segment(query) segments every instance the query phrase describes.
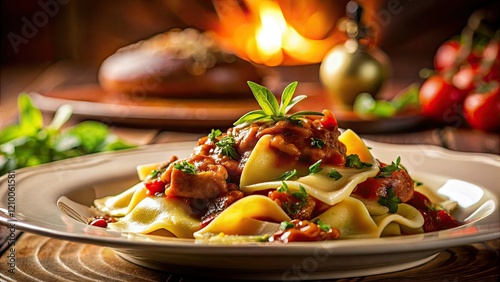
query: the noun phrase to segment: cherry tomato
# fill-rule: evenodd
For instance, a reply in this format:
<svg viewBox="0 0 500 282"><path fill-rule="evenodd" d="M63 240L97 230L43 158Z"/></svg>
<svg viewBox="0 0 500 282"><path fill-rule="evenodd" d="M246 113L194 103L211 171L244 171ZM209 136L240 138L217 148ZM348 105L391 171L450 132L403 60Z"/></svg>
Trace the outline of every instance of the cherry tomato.
<svg viewBox="0 0 500 282"><path fill-rule="evenodd" d="M434 75L427 79L422 85L419 94L419 99L424 115L437 121L449 123L460 120L460 113L461 105L467 93L459 89L447 81L440 75ZM454 116L455 114L458 118L458 120Z"/></svg>
<svg viewBox="0 0 500 282"><path fill-rule="evenodd" d="M496 65L500 64L500 41L496 40L491 40L485 47L482 53L483 60L491 61L495 61Z"/></svg>
<svg viewBox="0 0 500 282"><path fill-rule="evenodd" d="M441 71L452 68L455 64L459 53L460 47L460 42L453 40L449 40L440 45L436 52L434 59L434 66L437 71Z"/></svg>
<svg viewBox="0 0 500 282"><path fill-rule="evenodd" d="M476 129L488 131L500 130L500 93L499 89L500 87L498 82L492 82L485 86L486 87L486 91L481 92L481 90L470 95L465 99L463 107L464 115L466 120L471 127Z"/></svg>
<svg viewBox="0 0 500 282"><path fill-rule="evenodd" d="M478 64L465 64L460 67L460 69L453 75L452 80L452 82L455 87L466 93L470 93L475 87L475 81L478 74L478 70L479 66Z"/></svg>

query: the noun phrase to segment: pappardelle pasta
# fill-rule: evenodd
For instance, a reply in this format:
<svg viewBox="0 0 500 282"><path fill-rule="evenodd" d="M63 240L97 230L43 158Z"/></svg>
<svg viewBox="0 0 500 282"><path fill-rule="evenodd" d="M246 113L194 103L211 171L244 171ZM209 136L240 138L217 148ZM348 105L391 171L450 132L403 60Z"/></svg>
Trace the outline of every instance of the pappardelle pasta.
<svg viewBox="0 0 500 282"><path fill-rule="evenodd" d="M331 240L338 239L371 238L429 232L459 226L449 213L414 188L419 185L410 176L398 158L390 163L383 163L373 156L361 138L351 130L340 132L334 115L328 110L321 112L299 112L288 114L289 110L307 96L293 96L297 83L289 84L282 93L281 104L267 88L249 81L249 86L262 109L247 113L225 132L213 129L207 136L199 139L191 155L181 159L175 156L166 162L138 167L140 182L122 193L94 200L94 207L106 216L89 219L89 224L120 231L213 241L249 241L282 242Z"/></svg>

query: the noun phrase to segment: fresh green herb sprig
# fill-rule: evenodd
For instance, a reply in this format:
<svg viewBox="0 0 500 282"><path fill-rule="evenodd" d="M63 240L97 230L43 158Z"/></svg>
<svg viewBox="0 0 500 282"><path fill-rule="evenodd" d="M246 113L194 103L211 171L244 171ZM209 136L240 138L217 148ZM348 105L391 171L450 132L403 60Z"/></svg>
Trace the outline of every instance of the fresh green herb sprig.
<svg viewBox="0 0 500 282"><path fill-rule="evenodd" d="M388 207L390 213L396 213L398 210L398 204L402 203L401 198L397 197L393 189L392 188L388 188L387 190L386 188L387 197L381 196L379 198L378 203L383 206Z"/></svg>
<svg viewBox="0 0 500 282"><path fill-rule="evenodd" d="M282 205L283 208L288 214L293 215L297 214L303 206L304 207L307 203L307 199L308 195L306 190L305 189L302 185L299 185L299 191L298 191L291 193L291 196L298 200L298 202L283 202ZM277 189L278 192L283 193L290 193L289 188L285 181L282 181L282 186L278 188Z"/></svg>
<svg viewBox="0 0 500 282"><path fill-rule="evenodd" d="M240 157L239 156L234 147L236 143L235 139L233 135L227 135L223 137L219 140L219 141L215 143L216 147L217 147L216 152L234 159L236 160Z"/></svg>
<svg viewBox="0 0 500 282"><path fill-rule="evenodd" d="M317 115L322 116L322 113L313 111L300 111L287 116L287 114L290 110L293 107L308 96L300 95L292 99L298 83L294 82L290 83L283 91L281 97L281 101L280 105L272 92L263 86L253 82L249 81L248 84L254 96L261 108L260 110L256 110L246 113L235 122L234 125L247 124L259 121L264 122L268 122L277 121L285 119L295 120L306 115Z"/></svg>
<svg viewBox="0 0 500 282"><path fill-rule="evenodd" d="M196 174L197 170L195 166L192 164L184 160L184 161L179 162L174 164L174 168L179 170L187 174L192 174L192 175Z"/></svg>
<svg viewBox="0 0 500 282"><path fill-rule="evenodd" d="M399 155L396 161L397 162L393 162L389 165L384 166L386 167L381 167L380 169L380 173L375 177L377 178L381 178L390 177L394 171L399 171L403 168L400 165L401 157L400 159Z"/></svg>
<svg viewBox="0 0 500 282"><path fill-rule="evenodd" d="M22 93L18 97L19 123L8 126L0 130L0 175L19 168L28 167L74 157L101 152L130 148L135 146L128 144L110 132L108 126L102 123L93 121L84 121L64 131L60 130L71 116L73 112L71 105L63 105L58 109L49 125L44 125L44 121L40 110L34 106L28 94Z"/></svg>
<svg viewBox="0 0 500 282"><path fill-rule="evenodd" d="M222 135L222 132L218 129L212 129L208 136L208 137L212 142L216 142L218 137Z"/></svg>
<svg viewBox="0 0 500 282"><path fill-rule="evenodd" d="M146 183L152 180L157 178L158 176L164 172L164 170L155 169L151 171L146 177L143 181L145 183Z"/></svg>
<svg viewBox="0 0 500 282"><path fill-rule="evenodd" d="M299 191L295 192L292 193L292 196L298 200L299 200L299 202L291 203L282 203L285 209L288 214L293 215L297 214L307 203L307 197L308 195L305 189L302 185L299 185Z"/></svg>

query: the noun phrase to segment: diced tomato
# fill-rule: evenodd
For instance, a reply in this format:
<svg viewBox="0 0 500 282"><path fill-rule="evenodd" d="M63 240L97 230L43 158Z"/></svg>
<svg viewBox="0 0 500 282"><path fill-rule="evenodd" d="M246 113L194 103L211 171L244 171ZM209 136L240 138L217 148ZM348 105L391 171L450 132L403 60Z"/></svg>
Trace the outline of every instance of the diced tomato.
<svg viewBox="0 0 500 282"><path fill-rule="evenodd" d="M434 210L428 209L425 211L419 209L424 218L424 223L423 228L425 233L430 232L443 230L452 228L460 226L459 224L450 214L443 210Z"/></svg>
<svg viewBox="0 0 500 282"><path fill-rule="evenodd" d="M99 218L94 220L88 225L99 227L106 228L107 226L107 221L105 219Z"/></svg>
<svg viewBox="0 0 500 282"><path fill-rule="evenodd" d="M338 123L335 117L332 112L326 109L323 111L324 116L322 117L320 122L322 126L326 129L334 129L337 125L338 127Z"/></svg>
<svg viewBox="0 0 500 282"><path fill-rule="evenodd" d="M146 183L145 182L145 187L146 187L148 191L147 192L148 195L154 195L158 193L165 193L165 188L166 184L162 181L159 179L155 179L151 181Z"/></svg>

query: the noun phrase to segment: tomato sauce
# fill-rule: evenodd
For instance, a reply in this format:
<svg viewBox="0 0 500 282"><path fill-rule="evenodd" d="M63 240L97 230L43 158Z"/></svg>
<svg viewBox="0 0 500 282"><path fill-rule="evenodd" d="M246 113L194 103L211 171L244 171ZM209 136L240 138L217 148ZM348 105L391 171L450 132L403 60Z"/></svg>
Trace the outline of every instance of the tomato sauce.
<svg viewBox="0 0 500 282"><path fill-rule="evenodd" d="M453 228L460 226L460 223L453 218L449 213L444 210L434 209L430 200L424 195L420 193L415 191L411 199L406 203L411 205L417 209L421 213L424 218L424 223L423 228L424 232L438 231Z"/></svg>

